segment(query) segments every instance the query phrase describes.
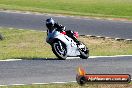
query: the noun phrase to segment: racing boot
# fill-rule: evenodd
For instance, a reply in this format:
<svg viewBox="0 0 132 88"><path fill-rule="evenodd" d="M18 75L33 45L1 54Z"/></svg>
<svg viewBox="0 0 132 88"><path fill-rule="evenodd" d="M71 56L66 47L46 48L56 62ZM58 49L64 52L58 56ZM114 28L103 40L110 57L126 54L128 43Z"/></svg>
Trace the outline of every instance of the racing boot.
<svg viewBox="0 0 132 88"><path fill-rule="evenodd" d="M81 45L81 42L79 41L78 40L74 35L72 38L76 43L77 46Z"/></svg>

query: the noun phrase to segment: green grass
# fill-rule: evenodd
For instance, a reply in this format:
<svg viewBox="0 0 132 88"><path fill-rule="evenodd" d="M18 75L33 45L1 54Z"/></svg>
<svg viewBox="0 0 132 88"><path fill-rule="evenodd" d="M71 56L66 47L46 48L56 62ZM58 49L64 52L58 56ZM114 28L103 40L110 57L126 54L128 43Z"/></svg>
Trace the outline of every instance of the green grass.
<svg viewBox="0 0 132 88"><path fill-rule="evenodd" d="M18 86L10 86L0 87L1 88L131 88L132 86L132 84L89 84L82 86L81 86L76 83L68 83L66 84L55 84L41 85L32 85Z"/></svg>
<svg viewBox="0 0 132 88"><path fill-rule="evenodd" d="M0 33L2 33L5 39L4 40L0 40L0 59L10 59L15 58L20 59L18 58L25 59L42 58L54 58L56 57L52 52L50 45L46 43L46 33L38 31L24 30L13 29L11 30L7 28L1 28L0 31ZM89 47L90 51L90 56L94 55L101 56L120 55L132 55L132 42L117 41L113 40L107 40L99 39L89 38L81 37L78 39L82 41Z"/></svg>
<svg viewBox="0 0 132 88"><path fill-rule="evenodd" d="M6 38L2 41L0 41L0 59L5 59L9 58L7 59L18 58L42 58L51 57L55 57L55 56L51 51L50 45L46 44L45 40L46 38L46 33L40 32L29 31L23 30L19 30L15 29L11 30L7 29L0 29L0 34L1 32L4 36Z"/></svg>
<svg viewBox="0 0 132 88"><path fill-rule="evenodd" d="M80 40L83 42L89 47L90 51L90 55L97 56L95 55L100 56L106 56L121 55L132 55L132 42L130 41L131 42L127 41L129 42L123 41L117 41L110 39L104 39L106 40L102 39L90 38L80 37Z"/></svg>
<svg viewBox="0 0 132 88"><path fill-rule="evenodd" d="M107 17L118 17L132 19L132 0L0 0L0 8L3 9L20 10L28 11L32 11L46 13L55 13L66 14L73 15L90 16Z"/></svg>

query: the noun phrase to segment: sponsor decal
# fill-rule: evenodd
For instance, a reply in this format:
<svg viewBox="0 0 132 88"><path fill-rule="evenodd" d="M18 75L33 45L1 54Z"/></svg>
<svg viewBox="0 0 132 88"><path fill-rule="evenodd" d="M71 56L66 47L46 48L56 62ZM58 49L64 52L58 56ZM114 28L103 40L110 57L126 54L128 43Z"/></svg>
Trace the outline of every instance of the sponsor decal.
<svg viewBox="0 0 132 88"><path fill-rule="evenodd" d="M85 70L83 68L79 67L78 70L78 74L76 76L76 80L78 84L82 85L86 83L130 83L131 81L131 76L128 74L86 74Z"/></svg>

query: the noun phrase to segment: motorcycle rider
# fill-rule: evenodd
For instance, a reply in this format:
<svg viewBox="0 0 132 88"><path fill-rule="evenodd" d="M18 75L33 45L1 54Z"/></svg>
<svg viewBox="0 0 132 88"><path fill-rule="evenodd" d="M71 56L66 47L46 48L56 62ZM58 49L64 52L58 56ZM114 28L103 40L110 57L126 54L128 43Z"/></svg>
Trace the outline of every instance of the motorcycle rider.
<svg viewBox="0 0 132 88"><path fill-rule="evenodd" d="M70 30L66 30L65 26L61 25L62 24L54 23L56 22L52 19L54 18L49 18L47 19L46 20L46 27L49 29L46 31L52 32L54 30L61 32L65 31L67 36L73 39L77 44L78 45L80 45L80 41L78 41L74 35L74 32Z"/></svg>

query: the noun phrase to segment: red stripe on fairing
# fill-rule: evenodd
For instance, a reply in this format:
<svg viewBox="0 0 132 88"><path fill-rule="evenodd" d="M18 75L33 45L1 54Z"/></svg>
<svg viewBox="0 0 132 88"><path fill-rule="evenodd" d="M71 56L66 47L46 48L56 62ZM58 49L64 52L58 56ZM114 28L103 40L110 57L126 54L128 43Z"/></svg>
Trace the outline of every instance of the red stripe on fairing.
<svg viewBox="0 0 132 88"><path fill-rule="evenodd" d="M60 33L66 35L66 32L62 32Z"/></svg>

